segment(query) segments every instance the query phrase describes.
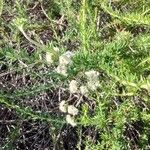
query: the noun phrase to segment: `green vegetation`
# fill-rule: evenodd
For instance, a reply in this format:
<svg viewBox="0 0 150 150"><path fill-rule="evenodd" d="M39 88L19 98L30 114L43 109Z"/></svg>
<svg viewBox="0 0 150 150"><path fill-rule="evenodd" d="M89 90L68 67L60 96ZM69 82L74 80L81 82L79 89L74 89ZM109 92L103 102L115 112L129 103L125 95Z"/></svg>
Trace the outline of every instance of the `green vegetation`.
<svg viewBox="0 0 150 150"><path fill-rule="evenodd" d="M146 150L150 149L150 0L91 0L36 0L18 0L14 1L0 0L0 104L0 149L9 150L31 149L52 150L120 150Z"/></svg>

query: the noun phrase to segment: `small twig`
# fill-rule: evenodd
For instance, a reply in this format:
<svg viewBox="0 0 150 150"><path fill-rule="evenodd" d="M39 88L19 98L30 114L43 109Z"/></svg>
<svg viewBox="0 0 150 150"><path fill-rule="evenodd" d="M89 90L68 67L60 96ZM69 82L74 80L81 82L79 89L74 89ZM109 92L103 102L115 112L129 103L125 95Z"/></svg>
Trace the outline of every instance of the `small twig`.
<svg viewBox="0 0 150 150"><path fill-rule="evenodd" d="M0 120L0 123L5 124L10 124L16 122L16 120Z"/></svg>

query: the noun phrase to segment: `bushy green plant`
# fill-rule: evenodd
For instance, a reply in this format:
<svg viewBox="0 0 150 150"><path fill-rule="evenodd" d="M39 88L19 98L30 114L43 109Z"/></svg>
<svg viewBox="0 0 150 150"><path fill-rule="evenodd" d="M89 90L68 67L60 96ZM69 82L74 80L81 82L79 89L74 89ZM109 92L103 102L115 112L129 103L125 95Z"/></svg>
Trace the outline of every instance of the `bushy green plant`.
<svg viewBox="0 0 150 150"><path fill-rule="evenodd" d="M62 131L65 126L68 130L71 124L77 133L77 143L74 148L90 150L101 150L106 149L111 150L146 149L150 149L150 138L149 134L150 130L150 97L150 29L150 2L145 0L122 0L112 0L108 1L104 0L95 0L91 1L87 0L58 0L50 2L38 0L36 4L34 1L23 1L23 5L19 0L8 6L7 2L0 1L0 14L2 17L0 20L0 38L2 38L0 53L0 104L8 109L15 111L21 123L27 120L47 123L50 129L50 134L52 137L53 148L65 149L60 141L63 136ZM19 132L20 126L17 124L6 137L6 141L0 145L4 149L11 149L20 133ZM98 136L93 137L82 133L85 128L87 129L94 128L94 131ZM75 113L70 114L69 107L75 110ZM11 14L12 18L7 21L7 14ZM45 43L44 38L50 38ZM43 31L45 36L41 35ZM36 13L32 14L36 9ZM62 104L60 111L60 104Z"/></svg>

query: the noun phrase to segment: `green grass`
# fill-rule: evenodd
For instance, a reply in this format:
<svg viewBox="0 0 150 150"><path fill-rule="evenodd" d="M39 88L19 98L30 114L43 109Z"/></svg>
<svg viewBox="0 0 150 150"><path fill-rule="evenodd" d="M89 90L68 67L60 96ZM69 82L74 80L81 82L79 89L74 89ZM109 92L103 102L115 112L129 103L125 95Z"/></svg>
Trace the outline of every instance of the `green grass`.
<svg viewBox="0 0 150 150"><path fill-rule="evenodd" d="M0 37L0 105L16 113L20 124L15 124L13 128L6 136L0 146L2 149L14 149L17 138L21 136L20 130L21 126L20 122L29 121L47 123L49 127L49 134L52 138L53 149L65 149L60 142L63 128L69 129L70 127L65 118L66 114L62 113L58 108L60 101L65 100L69 103L74 105L78 104L79 113L75 118L77 125L75 128L76 134L78 138L76 147L81 150L83 146L85 150L101 150L105 149L112 150L125 150L134 149L145 150L150 148L150 78L150 2L143 0L133 0L103 1L95 0L91 1L85 0L78 1L64 0L57 0L53 1L37 1L37 3L33 1L11 2L0 1ZM99 78L100 85L96 91L90 91L89 95L80 102L82 96L74 94L71 96L69 92L69 82L73 79L77 80L80 85L87 83L84 72L94 69L100 73ZM59 75L55 70L59 63L58 60L60 55L69 50L75 53L72 59L72 63L68 67L68 76ZM48 64L45 58L46 51L54 54L54 62L52 65ZM94 131L98 136L94 137L90 134L82 134L84 129L90 130L94 127ZM59 48L59 53L54 50L55 47ZM42 38L42 32L46 39Z"/></svg>

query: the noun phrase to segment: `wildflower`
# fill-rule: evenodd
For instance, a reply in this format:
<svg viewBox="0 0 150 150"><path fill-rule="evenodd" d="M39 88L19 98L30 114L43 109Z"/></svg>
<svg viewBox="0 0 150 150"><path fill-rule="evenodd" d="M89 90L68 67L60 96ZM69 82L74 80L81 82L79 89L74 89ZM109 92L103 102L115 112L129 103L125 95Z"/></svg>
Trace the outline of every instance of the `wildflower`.
<svg viewBox="0 0 150 150"><path fill-rule="evenodd" d="M66 115L66 119L67 123L73 126L73 127L77 125L74 120L74 118L69 115Z"/></svg>
<svg viewBox="0 0 150 150"><path fill-rule="evenodd" d="M80 93L83 95L87 96L88 92L88 90L86 86L81 86L80 89Z"/></svg>
<svg viewBox="0 0 150 150"><path fill-rule="evenodd" d="M86 83L88 84L87 85L90 90L95 91L99 86L99 81L92 81L94 82L90 81Z"/></svg>
<svg viewBox="0 0 150 150"><path fill-rule="evenodd" d="M78 109L72 105L69 105L68 108L68 113L74 116L78 114Z"/></svg>
<svg viewBox="0 0 150 150"><path fill-rule="evenodd" d="M76 80L72 80L69 85L69 89L70 93L77 93L78 91L77 81Z"/></svg>
<svg viewBox="0 0 150 150"><path fill-rule="evenodd" d="M85 72L85 74L87 77L88 81L87 85L89 89L93 91L97 89L99 85L99 79L98 81L99 72L92 70L91 71Z"/></svg>
<svg viewBox="0 0 150 150"><path fill-rule="evenodd" d="M67 52L60 56L59 59L59 64L56 70L56 72L64 75L67 76L67 65L71 62L71 58L73 54L71 52L67 51Z"/></svg>
<svg viewBox="0 0 150 150"><path fill-rule="evenodd" d="M64 100L60 102L59 105L59 110L65 113L67 112L66 103L65 105L66 102Z"/></svg>
<svg viewBox="0 0 150 150"><path fill-rule="evenodd" d="M91 71L85 72L86 77L87 75L88 80L92 81L93 79L94 81L98 80L99 72L92 70Z"/></svg>
<svg viewBox="0 0 150 150"><path fill-rule="evenodd" d="M56 67L56 72L65 76L67 76L67 67L64 65L58 65L57 69Z"/></svg>
<svg viewBox="0 0 150 150"><path fill-rule="evenodd" d="M52 58L53 54L49 52L46 52L46 59L47 63L52 64L53 63L53 59Z"/></svg>

